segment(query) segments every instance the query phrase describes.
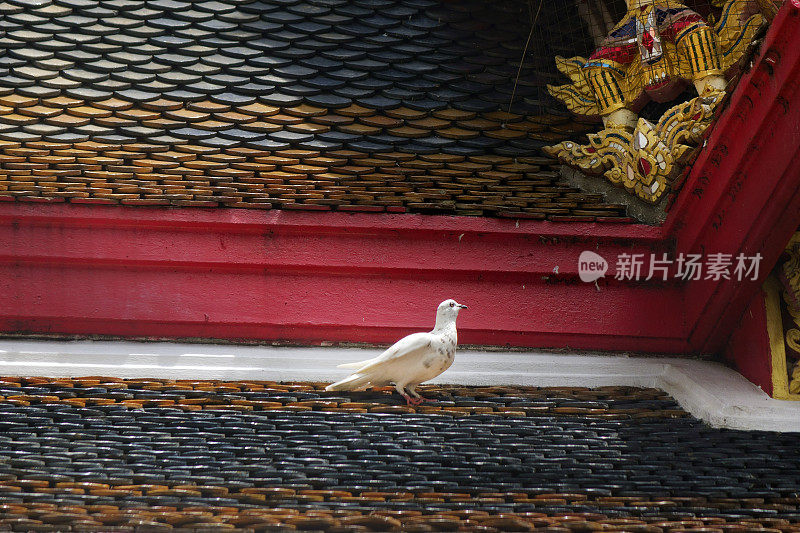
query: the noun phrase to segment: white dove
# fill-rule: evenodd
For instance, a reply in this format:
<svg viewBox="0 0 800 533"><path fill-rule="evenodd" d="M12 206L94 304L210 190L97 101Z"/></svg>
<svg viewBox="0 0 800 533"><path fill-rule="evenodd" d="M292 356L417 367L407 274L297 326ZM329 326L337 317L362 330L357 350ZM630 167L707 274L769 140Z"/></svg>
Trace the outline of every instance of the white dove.
<svg viewBox="0 0 800 533"><path fill-rule="evenodd" d="M357 370L350 376L325 388L329 391L344 390L362 390L371 386L383 386L393 384L400 395L406 399L408 405L417 405L427 400L414 391L416 386L439 375L449 368L453 362L457 343L456 321L459 311L468 307L449 299L438 305L434 329L428 333L415 333L402 338L377 357L363 361L339 365L338 368L352 368Z"/></svg>

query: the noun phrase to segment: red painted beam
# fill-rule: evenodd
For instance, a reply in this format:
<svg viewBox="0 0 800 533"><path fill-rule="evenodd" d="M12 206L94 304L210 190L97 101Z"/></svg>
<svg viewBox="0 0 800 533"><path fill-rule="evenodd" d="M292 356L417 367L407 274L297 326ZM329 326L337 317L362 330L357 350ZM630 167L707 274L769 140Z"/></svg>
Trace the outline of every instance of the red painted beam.
<svg viewBox="0 0 800 533"><path fill-rule="evenodd" d="M381 217L320 213L239 211L96 208L66 205L37 206L13 203L0 205L0 240L9 244L0 254L0 330L32 332L283 340L298 342L353 341L388 342L405 333L431 327L434 305L450 296L466 302L473 308L459 320L462 343L616 350L635 350L646 344L654 351L670 352L684 347L683 318L667 310L680 306L681 293L678 286L630 281L601 280L597 286L581 282L577 276L578 255L588 248L605 256L611 264L611 278L616 256L622 252L662 253L659 230L644 226L588 224L578 226L543 222L419 216Z"/></svg>

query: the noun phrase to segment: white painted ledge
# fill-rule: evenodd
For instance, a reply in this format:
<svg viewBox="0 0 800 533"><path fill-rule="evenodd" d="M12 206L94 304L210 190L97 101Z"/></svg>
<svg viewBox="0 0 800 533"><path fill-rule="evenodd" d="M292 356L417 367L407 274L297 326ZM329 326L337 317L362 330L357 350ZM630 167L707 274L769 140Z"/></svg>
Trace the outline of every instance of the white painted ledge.
<svg viewBox="0 0 800 533"><path fill-rule="evenodd" d="M593 387L608 386L656 387L673 396L684 409L713 426L730 428L788 432L800 432L800 402L774 400L735 371L716 363L675 358L653 358L599 355L565 355L536 352L493 352L460 350L452 367L433 382L478 385L569 386ZM261 380L284 381L335 381L347 375L349 371L335 368L336 364L374 357L380 350L313 347L300 348L147 342L85 341L66 342L0 339L0 375L69 377L99 375L124 378L147 377L178 379Z"/></svg>

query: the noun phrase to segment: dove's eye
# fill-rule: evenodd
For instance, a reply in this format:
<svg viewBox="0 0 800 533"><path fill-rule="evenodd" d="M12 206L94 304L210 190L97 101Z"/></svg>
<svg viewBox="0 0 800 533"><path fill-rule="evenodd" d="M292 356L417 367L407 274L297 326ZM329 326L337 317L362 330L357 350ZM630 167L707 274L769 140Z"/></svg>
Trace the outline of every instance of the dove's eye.
<svg viewBox="0 0 800 533"><path fill-rule="evenodd" d="M454 307L454 303L452 301L449 305L450 307Z"/></svg>

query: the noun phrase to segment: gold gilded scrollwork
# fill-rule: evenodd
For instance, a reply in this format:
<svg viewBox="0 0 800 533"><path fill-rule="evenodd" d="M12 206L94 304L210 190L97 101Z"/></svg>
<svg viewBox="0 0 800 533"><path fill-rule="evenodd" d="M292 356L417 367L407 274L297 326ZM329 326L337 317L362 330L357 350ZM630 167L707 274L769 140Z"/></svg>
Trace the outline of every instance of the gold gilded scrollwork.
<svg viewBox="0 0 800 533"><path fill-rule="evenodd" d="M793 239L785 251L787 258L781 267L779 277L783 285L782 298L785 305L785 310L791 320L793 326L785 332L784 338L786 346L787 364L789 383L789 391L792 395L800 393L800 328L800 289L800 243Z"/></svg>

